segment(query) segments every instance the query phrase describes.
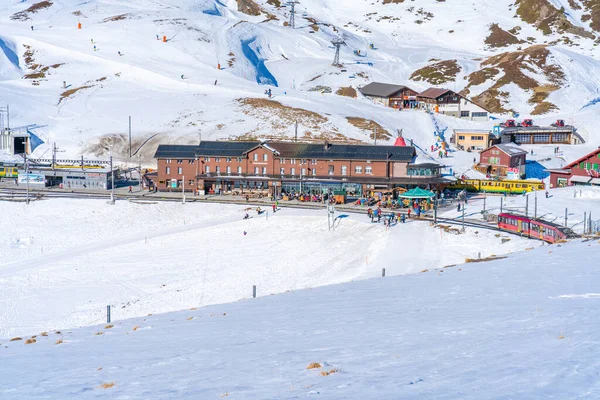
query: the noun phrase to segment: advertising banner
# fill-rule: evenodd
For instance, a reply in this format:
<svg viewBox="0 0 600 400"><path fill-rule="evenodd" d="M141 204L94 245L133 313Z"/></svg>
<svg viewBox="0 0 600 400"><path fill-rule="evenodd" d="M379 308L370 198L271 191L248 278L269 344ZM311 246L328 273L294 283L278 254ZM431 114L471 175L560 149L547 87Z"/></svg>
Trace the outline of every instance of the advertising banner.
<svg viewBox="0 0 600 400"><path fill-rule="evenodd" d="M45 176L42 174L34 174L30 173L27 175L24 173L19 173L18 178L18 183L21 184L21 183L26 184L28 180L30 184L38 184L44 185L45 183Z"/></svg>

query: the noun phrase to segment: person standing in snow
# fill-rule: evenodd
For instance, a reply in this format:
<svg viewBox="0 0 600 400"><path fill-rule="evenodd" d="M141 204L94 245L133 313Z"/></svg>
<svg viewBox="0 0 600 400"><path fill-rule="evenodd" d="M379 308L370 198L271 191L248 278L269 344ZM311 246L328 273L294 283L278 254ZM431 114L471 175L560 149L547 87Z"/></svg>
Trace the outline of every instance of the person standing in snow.
<svg viewBox="0 0 600 400"><path fill-rule="evenodd" d="M93 46L95 52L96 51L97 51L96 45Z"/></svg>
<svg viewBox="0 0 600 400"><path fill-rule="evenodd" d="M32 32L34 29L33 24L31 27Z"/></svg>
<svg viewBox="0 0 600 400"><path fill-rule="evenodd" d="M272 206L273 213L276 213L276 205L274 202Z"/></svg>
<svg viewBox="0 0 600 400"><path fill-rule="evenodd" d="M459 201L457 204L457 212L460 212L461 210L461 206Z"/></svg>
<svg viewBox="0 0 600 400"><path fill-rule="evenodd" d="M407 217L410 218L411 212L411 208L409 207L407 211Z"/></svg>
<svg viewBox="0 0 600 400"><path fill-rule="evenodd" d="M549 193L546 189L545 193L545 197L548 198L549 198Z"/></svg>
<svg viewBox="0 0 600 400"><path fill-rule="evenodd" d="M118 55L121 56L122 56L122 54L119 50L118 52Z"/></svg>

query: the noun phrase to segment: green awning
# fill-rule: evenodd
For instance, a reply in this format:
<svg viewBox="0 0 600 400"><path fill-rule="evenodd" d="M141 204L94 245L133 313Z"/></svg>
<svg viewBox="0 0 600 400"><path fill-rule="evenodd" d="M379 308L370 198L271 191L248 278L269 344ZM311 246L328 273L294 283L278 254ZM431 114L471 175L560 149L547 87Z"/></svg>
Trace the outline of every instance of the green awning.
<svg viewBox="0 0 600 400"><path fill-rule="evenodd" d="M417 199L415 198L424 199L428 199L434 197L435 195L433 192L419 188L415 188L415 189L410 190L398 196L402 198Z"/></svg>

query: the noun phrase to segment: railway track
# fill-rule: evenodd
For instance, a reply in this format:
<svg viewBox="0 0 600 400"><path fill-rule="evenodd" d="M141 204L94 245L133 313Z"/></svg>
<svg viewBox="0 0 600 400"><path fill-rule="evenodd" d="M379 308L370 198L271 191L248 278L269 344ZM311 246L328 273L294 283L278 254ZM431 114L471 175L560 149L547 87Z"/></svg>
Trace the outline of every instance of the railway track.
<svg viewBox="0 0 600 400"><path fill-rule="evenodd" d="M91 193L72 191L74 192L60 192L45 190L30 191L30 200L34 201L47 198L65 198L106 200L110 200L110 193ZM519 236L519 234L503 230L494 225L477 221L470 219L465 219L463 224L462 219L444 218L437 217L436 222L438 223L465 226L471 228L484 229ZM186 202L193 203L211 203L268 207L270 204L266 202L256 201L247 202L243 199L237 200L220 200L218 195L211 198L198 198L190 197L186 199ZM181 197L172 197L148 196L133 194L115 194L115 200L143 202L181 202ZM17 188L0 188L0 200L21 202L26 200L26 193L25 189ZM280 202L280 208L293 208L300 209L321 210L325 211L325 206L319 203L301 203L289 204ZM366 209L359 209L337 205L335 209L339 212L358 214L367 214ZM433 222L433 216L429 215L423 215L419 220L422 221ZM403 210L394 210L395 214L399 212L404 213Z"/></svg>

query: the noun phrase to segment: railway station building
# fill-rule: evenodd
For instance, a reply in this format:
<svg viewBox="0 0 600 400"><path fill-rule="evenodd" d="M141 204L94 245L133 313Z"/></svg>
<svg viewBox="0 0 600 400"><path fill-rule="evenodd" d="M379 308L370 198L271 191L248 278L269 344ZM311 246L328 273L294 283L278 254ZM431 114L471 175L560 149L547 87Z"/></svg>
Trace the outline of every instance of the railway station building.
<svg viewBox="0 0 600 400"><path fill-rule="evenodd" d="M321 194L343 191L349 195L359 196L377 190L390 190L396 187L408 188L433 186L447 182L441 175L442 165L431 163L417 163L415 147L408 146L389 146L355 145L322 143L237 141L203 141L198 145L185 146L179 145L159 145L155 155L157 162L156 188L161 191L196 191L200 194L232 194L257 193L267 196L289 192Z"/></svg>

